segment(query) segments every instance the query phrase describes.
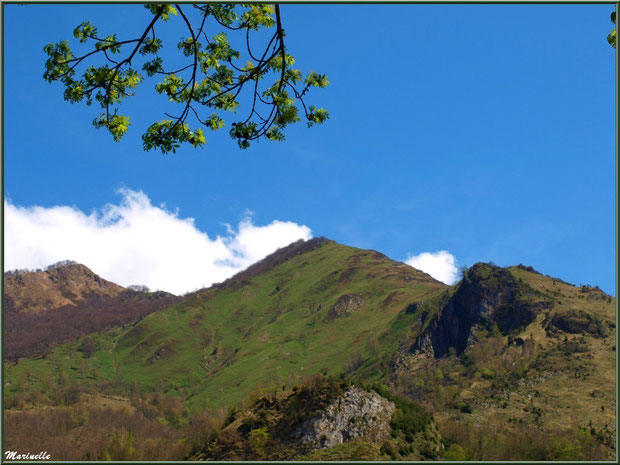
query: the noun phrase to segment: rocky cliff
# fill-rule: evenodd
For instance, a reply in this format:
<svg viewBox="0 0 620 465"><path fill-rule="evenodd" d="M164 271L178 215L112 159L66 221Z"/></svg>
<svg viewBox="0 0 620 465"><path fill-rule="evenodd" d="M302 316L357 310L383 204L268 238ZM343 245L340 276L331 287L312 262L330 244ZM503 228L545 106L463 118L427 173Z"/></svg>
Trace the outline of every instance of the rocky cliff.
<svg viewBox="0 0 620 465"><path fill-rule="evenodd" d="M447 356L451 348L459 355L476 340L476 333L478 329L492 330L495 326L503 336L524 328L535 319L540 312L553 306L553 302L543 298L536 298L527 285L519 281L506 269L490 264L478 263L467 270L463 278L454 291L448 291L443 299L440 312L417 339L413 347L413 352L424 352L439 357Z"/></svg>
<svg viewBox="0 0 620 465"><path fill-rule="evenodd" d="M428 413L415 404L369 388L364 388L331 378L317 377L300 387L260 397L249 407L239 412L232 412L227 425L201 450L190 455L189 460L255 460L267 457L278 460L294 460L301 459L315 452L331 454L335 450L336 457L347 456L353 450L365 449L367 445L374 443L372 457L385 459L389 457L389 450L405 450L418 456L422 454L421 450L433 449L442 450L441 439L436 433L432 420ZM383 443L387 446L385 451L379 449Z"/></svg>
<svg viewBox="0 0 620 465"><path fill-rule="evenodd" d="M367 392L356 387L352 387L323 409L314 413L313 417L308 419L292 435L301 442L313 448L332 447L339 444L361 438L380 442L390 434L390 420L395 407L393 403L373 392Z"/></svg>

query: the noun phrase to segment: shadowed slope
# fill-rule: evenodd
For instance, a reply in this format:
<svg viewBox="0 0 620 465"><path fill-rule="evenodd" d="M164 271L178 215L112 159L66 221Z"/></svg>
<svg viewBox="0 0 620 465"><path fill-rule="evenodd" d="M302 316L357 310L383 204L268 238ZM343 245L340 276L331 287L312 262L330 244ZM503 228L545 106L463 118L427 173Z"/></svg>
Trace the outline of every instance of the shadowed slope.
<svg viewBox="0 0 620 465"><path fill-rule="evenodd" d="M169 307L179 302L181 298L162 291L144 292L128 289L101 278L84 265L71 262L62 262L42 271L5 273L4 290L4 356L5 360L15 360L19 358L47 354L57 344L75 340L91 333L137 322L154 311Z"/></svg>

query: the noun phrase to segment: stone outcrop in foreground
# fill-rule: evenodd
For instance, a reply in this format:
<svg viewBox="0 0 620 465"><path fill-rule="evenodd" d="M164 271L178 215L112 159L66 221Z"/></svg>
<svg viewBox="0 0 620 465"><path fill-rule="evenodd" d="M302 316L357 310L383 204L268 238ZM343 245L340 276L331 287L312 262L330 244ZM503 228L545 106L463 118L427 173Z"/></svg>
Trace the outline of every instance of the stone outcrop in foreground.
<svg viewBox="0 0 620 465"><path fill-rule="evenodd" d="M394 403L373 392L364 391L356 387L351 387L323 410L303 424L298 430L295 435L299 441L313 448L332 447L339 444L361 438L374 441L380 441L388 436L390 432L390 419L395 408Z"/></svg>

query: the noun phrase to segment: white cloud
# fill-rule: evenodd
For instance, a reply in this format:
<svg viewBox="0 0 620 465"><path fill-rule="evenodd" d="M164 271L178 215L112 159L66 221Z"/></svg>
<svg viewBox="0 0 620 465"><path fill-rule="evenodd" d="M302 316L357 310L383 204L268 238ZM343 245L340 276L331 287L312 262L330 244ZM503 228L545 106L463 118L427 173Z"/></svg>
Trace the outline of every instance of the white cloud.
<svg viewBox="0 0 620 465"><path fill-rule="evenodd" d="M451 285L458 281L459 273L456 263L455 257L447 251L439 251L434 253L426 252L413 256L409 256L405 263L432 276L434 278L446 284Z"/></svg>
<svg viewBox="0 0 620 465"><path fill-rule="evenodd" d="M229 226L227 234L213 239L195 227L193 218L179 218L178 213L153 205L144 193L123 188L119 205L108 204L99 212L87 214L74 207L62 206L48 207L22 207L5 200L4 206L5 224L4 250L5 270L24 268L43 268L58 261L68 259L85 265L104 278L125 286L138 284L179 294L222 281L281 247L299 239L309 239L313 235L307 226L277 220L265 226L254 225L249 214L239 224L236 230Z"/></svg>

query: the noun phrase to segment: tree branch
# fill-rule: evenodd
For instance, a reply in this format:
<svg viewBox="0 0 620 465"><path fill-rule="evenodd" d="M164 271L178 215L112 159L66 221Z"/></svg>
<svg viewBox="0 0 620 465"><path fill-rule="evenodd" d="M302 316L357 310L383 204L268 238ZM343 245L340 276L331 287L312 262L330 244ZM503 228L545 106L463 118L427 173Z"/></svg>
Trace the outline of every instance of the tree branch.
<svg viewBox="0 0 620 465"><path fill-rule="evenodd" d="M190 23L179 4L174 4L186 24L193 40L194 52L194 57L192 77L188 83L191 83L191 87L185 108L174 124L170 127L163 137L165 137L172 133L176 127L184 121L188 113L192 101L195 88L196 77L196 73L198 65L198 43L193 29ZM185 128L182 124L183 131L185 132ZM204 26L204 18L202 24ZM183 90L188 87L186 85Z"/></svg>

